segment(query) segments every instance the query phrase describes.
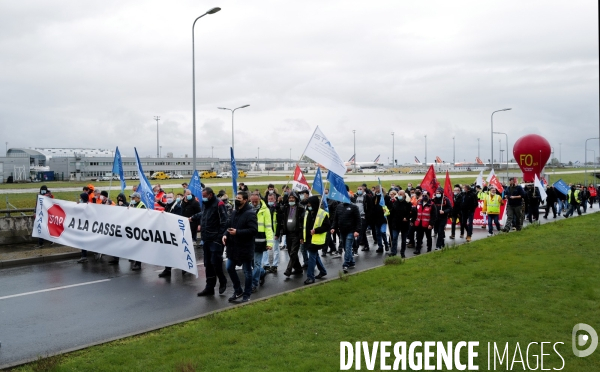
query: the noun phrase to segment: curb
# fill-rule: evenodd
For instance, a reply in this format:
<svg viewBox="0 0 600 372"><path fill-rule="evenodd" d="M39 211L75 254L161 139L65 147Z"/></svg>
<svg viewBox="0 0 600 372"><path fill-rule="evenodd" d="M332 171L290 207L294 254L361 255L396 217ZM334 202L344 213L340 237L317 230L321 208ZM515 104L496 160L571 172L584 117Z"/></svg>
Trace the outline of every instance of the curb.
<svg viewBox="0 0 600 372"><path fill-rule="evenodd" d="M75 252L71 253L62 253L49 255L45 256L29 257L30 258L17 259L0 261L0 269L5 268L25 265L39 263L43 263L61 260L65 260L79 257L82 254L79 252Z"/></svg>

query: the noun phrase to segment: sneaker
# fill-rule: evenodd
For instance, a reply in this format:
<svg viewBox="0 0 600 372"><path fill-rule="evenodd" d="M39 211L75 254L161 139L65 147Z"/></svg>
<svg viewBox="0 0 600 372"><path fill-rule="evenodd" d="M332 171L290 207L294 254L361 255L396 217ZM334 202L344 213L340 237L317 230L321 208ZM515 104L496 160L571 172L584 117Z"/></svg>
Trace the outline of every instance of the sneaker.
<svg viewBox="0 0 600 372"><path fill-rule="evenodd" d="M226 283L226 281L221 283L220 282L219 288L218 290L219 294L223 294L225 292L226 288L227 281Z"/></svg>
<svg viewBox="0 0 600 372"><path fill-rule="evenodd" d="M452 235L448 238L453 239L455 239L455 237L456 236Z"/></svg>
<svg viewBox="0 0 600 372"><path fill-rule="evenodd" d="M315 276L315 279L320 279L326 276L328 274L320 272L319 273L319 274Z"/></svg>
<svg viewBox="0 0 600 372"><path fill-rule="evenodd" d="M263 286L265 282L266 271L264 274L260 276L259 283L260 286Z"/></svg>
<svg viewBox="0 0 600 372"><path fill-rule="evenodd" d="M270 267L269 265L265 265L264 267L263 265L263 268L267 273L270 272Z"/></svg>
<svg viewBox="0 0 600 372"><path fill-rule="evenodd" d="M471 236L467 236L466 241L469 242L471 241Z"/></svg>
<svg viewBox="0 0 600 372"><path fill-rule="evenodd" d="M348 268L353 269L355 268L355 263L348 265Z"/></svg>
<svg viewBox="0 0 600 372"><path fill-rule="evenodd" d="M348 267L347 266L343 266L342 269L344 273L348 273Z"/></svg>
<svg viewBox="0 0 600 372"><path fill-rule="evenodd" d="M379 249L378 250L377 248L376 253L383 253L383 249L381 248Z"/></svg>
<svg viewBox="0 0 600 372"><path fill-rule="evenodd" d="M353 257L358 257L358 253L357 252L353 252Z"/></svg>
<svg viewBox="0 0 600 372"><path fill-rule="evenodd" d="M410 248L415 248L415 247L414 243L410 243L405 247Z"/></svg>
<svg viewBox="0 0 600 372"><path fill-rule="evenodd" d="M258 289L258 288L253 286L251 292L253 293L257 293Z"/></svg>
<svg viewBox="0 0 600 372"><path fill-rule="evenodd" d="M244 303L249 302L250 298L249 296L243 296L242 301L241 299L241 303Z"/></svg>
<svg viewBox="0 0 600 372"><path fill-rule="evenodd" d="M414 251L414 255L419 255L422 253L419 251Z"/></svg>
<svg viewBox="0 0 600 372"><path fill-rule="evenodd" d="M315 280L313 279L306 279L304 282L305 285L307 285L315 283Z"/></svg>
<svg viewBox="0 0 600 372"><path fill-rule="evenodd" d="M241 292L235 293L227 300L230 302L236 301L238 298L242 297L243 293L243 292L239 291Z"/></svg>
<svg viewBox="0 0 600 372"><path fill-rule="evenodd" d="M464 238L464 234L462 234L461 233L460 238Z"/></svg>
<svg viewBox="0 0 600 372"><path fill-rule="evenodd" d="M271 266L270 272L274 274L278 273L277 272L277 266Z"/></svg>
<svg viewBox="0 0 600 372"><path fill-rule="evenodd" d="M493 236L493 233L489 233L488 232L487 237L489 237Z"/></svg>
<svg viewBox="0 0 600 372"><path fill-rule="evenodd" d="M171 270L168 270L166 269L162 271L158 276L159 277L166 277L171 276Z"/></svg>
<svg viewBox="0 0 600 372"><path fill-rule="evenodd" d="M84 263L88 262L87 258L85 257L80 258L77 262L78 263Z"/></svg>

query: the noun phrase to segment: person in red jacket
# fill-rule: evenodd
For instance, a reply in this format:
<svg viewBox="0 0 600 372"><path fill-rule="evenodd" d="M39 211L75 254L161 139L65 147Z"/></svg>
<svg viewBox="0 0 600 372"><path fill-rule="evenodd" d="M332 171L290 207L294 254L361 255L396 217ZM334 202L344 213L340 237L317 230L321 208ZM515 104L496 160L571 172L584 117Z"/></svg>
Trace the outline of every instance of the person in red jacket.
<svg viewBox="0 0 600 372"><path fill-rule="evenodd" d="M415 228L417 237L416 242L415 255L419 255L423 244L423 237L425 234L427 241L427 250L429 253L432 249L432 231L437 219L437 210L430 198L427 191L423 191L422 195L422 199L418 201L417 205L413 207L412 214L411 223Z"/></svg>
<svg viewBox="0 0 600 372"><path fill-rule="evenodd" d="M597 197L597 191L593 184L590 183L588 187L589 194L589 198L588 199L590 205L590 209L593 208L593 204Z"/></svg>

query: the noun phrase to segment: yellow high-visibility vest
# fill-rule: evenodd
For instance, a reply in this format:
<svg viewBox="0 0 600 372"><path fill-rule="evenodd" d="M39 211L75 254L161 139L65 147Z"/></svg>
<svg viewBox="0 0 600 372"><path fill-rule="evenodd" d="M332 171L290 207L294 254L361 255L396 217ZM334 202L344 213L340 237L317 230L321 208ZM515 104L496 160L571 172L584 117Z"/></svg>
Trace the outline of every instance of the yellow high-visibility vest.
<svg viewBox="0 0 600 372"><path fill-rule="evenodd" d="M316 229L321 226L326 216L330 215L319 207L315 220L314 224L313 229ZM315 245L321 245L325 244L326 238L326 232L319 234L314 234L312 237L311 243ZM306 242L307 225L308 211L304 215L304 221L303 238Z"/></svg>

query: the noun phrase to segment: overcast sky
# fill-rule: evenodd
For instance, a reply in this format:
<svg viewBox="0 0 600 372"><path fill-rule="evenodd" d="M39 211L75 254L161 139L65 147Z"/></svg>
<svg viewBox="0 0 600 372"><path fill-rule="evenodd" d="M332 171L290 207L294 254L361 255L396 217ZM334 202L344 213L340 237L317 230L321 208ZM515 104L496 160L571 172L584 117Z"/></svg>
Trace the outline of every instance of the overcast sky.
<svg viewBox="0 0 600 372"><path fill-rule="evenodd" d="M427 135L428 162L439 156L446 161L453 161L453 135L456 139L456 161L475 161L478 137L482 160L490 159L490 113L501 108L512 107L512 111L494 114L495 130L508 133L510 145L529 132L543 135L554 148L557 159L562 142L562 162L584 160L584 139L599 136L598 10L596 1L505 0L501 1L260 1L52 0L4 0L0 2L0 139L11 147L59 147L120 148L123 155L132 155L134 145L143 156L156 154L156 115L160 116L160 140L163 154L192 155L192 53L191 30L194 19L216 5L223 10L200 19L196 25L196 107L198 156L211 155L227 157L231 139L231 112L216 109L220 106L233 108L246 104L252 105L235 113L235 157L260 157L290 157L299 158L317 124L346 161L353 153L353 130L356 130L357 161L371 161L380 153L382 163L393 157L391 132L395 132L395 155L399 163L412 163L415 156L425 161L424 135ZM498 139L505 149L504 136L495 136L494 157L498 161Z"/></svg>

